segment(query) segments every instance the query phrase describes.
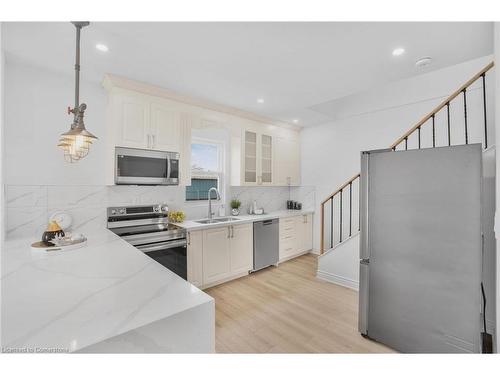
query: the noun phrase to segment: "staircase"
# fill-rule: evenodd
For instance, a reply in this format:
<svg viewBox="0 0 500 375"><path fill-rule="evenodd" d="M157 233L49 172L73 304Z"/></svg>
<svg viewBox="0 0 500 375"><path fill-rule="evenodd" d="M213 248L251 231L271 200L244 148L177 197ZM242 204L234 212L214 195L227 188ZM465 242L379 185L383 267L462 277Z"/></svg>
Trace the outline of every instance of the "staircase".
<svg viewBox="0 0 500 375"><path fill-rule="evenodd" d="M485 150L489 147L488 132L486 89L486 74L495 66L492 61L471 78L413 126L387 148L397 151L430 147L439 147L473 143L478 143L477 137L471 138L471 130L478 135L478 125L482 134L480 140ZM358 267L358 253L355 248L359 248L358 234L360 229L359 190L360 174L358 173L348 180L322 201L320 207L320 251L321 255L318 264L318 277L346 286L356 289L357 280L348 277L344 280L333 272L326 272L321 269L321 263L329 262L329 267L335 267L335 259L326 259L333 251L336 257L342 259L342 265L350 264L354 261L353 267ZM460 109L460 134L456 134L456 111ZM468 100L474 99L474 113L468 112ZM480 93L480 104L477 96L469 98L472 91ZM357 270L352 270L357 276ZM476 118L471 118L472 113ZM453 116L449 115L453 110ZM476 109L481 107L480 112Z"/></svg>

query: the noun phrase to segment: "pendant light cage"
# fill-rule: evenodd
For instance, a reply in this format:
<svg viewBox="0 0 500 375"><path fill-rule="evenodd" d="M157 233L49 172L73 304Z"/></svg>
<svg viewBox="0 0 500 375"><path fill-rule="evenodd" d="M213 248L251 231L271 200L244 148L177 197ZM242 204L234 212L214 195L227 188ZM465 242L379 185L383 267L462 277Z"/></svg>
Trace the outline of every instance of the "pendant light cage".
<svg viewBox="0 0 500 375"><path fill-rule="evenodd" d="M89 22L72 22L76 29L76 51L75 74L75 104L73 109L68 108L68 114L74 114L74 120L71 125L70 130L62 134L59 140L58 146L64 151L64 157L67 162L74 163L87 156L89 152L92 141L98 138L86 130L84 122L84 115L87 107L85 103L79 104L79 83L80 61L80 33L82 28L89 25Z"/></svg>

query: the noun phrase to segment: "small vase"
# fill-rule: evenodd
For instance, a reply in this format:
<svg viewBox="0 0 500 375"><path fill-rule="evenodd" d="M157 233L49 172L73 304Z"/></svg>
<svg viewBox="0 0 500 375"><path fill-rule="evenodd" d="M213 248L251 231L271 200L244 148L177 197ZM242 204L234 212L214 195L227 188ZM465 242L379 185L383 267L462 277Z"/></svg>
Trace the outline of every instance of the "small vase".
<svg viewBox="0 0 500 375"><path fill-rule="evenodd" d="M234 216L238 216L240 212L238 208L234 208L231 210L231 214Z"/></svg>

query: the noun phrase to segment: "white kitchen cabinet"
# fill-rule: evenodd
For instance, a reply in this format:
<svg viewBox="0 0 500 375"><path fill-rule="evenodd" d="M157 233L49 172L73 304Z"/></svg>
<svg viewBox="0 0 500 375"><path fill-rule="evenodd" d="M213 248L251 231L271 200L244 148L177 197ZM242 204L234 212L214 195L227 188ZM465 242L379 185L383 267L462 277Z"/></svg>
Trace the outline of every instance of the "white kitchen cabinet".
<svg viewBox="0 0 500 375"><path fill-rule="evenodd" d="M265 134L249 130L245 130L243 136L243 167L242 180L243 185L273 185L274 163L274 151L273 136L269 134Z"/></svg>
<svg viewBox="0 0 500 375"><path fill-rule="evenodd" d="M163 151L171 151L180 152L183 147L182 141L181 118L181 113L173 107L171 106L159 103L152 103L150 111L151 120L150 125L150 131L151 141L150 148Z"/></svg>
<svg viewBox="0 0 500 375"><path fill-rule="evenodd" d="M227 278L231 275L230 252L230 228L229 226L209 229L203 231L203 285L212 284L223 279Z"/></svg>
<svg viewBox="0 0 500 375"><path fill-rule="evenodd" d="M199 288L201 288L203 284L203 231L193 231L187 233L187 280L191 283Z"/></svg>
<svg viewBox="0 0 500 375"><path fill-rule="evenodd" d="M288 137L275 137L275 169L276 171L275 176L275 185L284 186L296 186L300 185L300 144L298 136L292 136Z"/></svg>
<svg viewBox="0 0 500 375"><path fill-rule="evenodd" d="M245 274L253 268L253 224L230 225L218 228L208 229L202 231L203 255L202 269L204 287L216 285L216 284Z"/></svg>
<svg viewBox="0 0 500 375"><path fill-rule="evenodd" d="M312 248L313 235L312 230L312 214L307 214L296 217L297 239L297 243L298 247L297 252L299 253L313 249Z"/></svg>
<svg viewBox="0 0 500 375"><path fill-rule="evenodd" d="M307 214L303 215L299 215L280 219L279 230L279 259L281 262L302 254L312 249L313 234L312 229L312 214Z"/></svg>
<svg viewBox="0 0 500 375"><path fill-rule="evenodd" d="M250 271L253 267L253 224L242 224L240 225L232 225L230 231L231 231L230 240L230 268L231 275L236 275Z"/></svg>
<svg viewBox="0 0 500 375"><path fill-rule="evenodd" d="M116 146L138 148L149 148L150 136L150 107L148 102L144 100L140 96L128 95L118 95L113 103L115 104L114 112L116 116L114 124L116 128Z"/></svg>

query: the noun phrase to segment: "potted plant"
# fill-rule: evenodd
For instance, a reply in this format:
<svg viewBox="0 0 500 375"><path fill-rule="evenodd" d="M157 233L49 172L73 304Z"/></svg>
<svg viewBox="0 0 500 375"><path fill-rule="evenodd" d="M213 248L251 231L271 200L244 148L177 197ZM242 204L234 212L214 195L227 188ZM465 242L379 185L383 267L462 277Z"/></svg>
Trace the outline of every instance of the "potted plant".
<svg viewBox="0 0 500 375"><path fill-rule="evenodd" d="M235 216L239 215L240 212L239 209L241 205L241 203L240 201L236 199L232 199L230 203L231 209L232 209L231 212L233 216Z"/></svg>

